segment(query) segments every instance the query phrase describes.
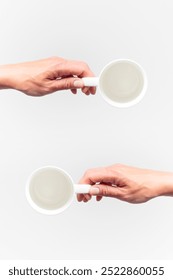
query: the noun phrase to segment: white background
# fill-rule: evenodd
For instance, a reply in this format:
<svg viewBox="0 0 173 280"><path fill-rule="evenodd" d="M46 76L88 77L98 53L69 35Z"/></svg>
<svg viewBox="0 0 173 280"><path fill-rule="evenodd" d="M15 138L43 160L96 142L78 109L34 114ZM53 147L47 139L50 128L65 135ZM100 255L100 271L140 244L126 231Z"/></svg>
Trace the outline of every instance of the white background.
<svg viewBox="0 0 173 280"><path fill-rule="evenodd" d="M87 62L97 76L104 65L113 59L120 58L129 58L135 60L143 66L147 73L149 84L146 96L140 104L128 109L116 109L105 103L99 94L88 97L80 93L76 97L68 91L60 92L41 98L33 98L11 90L1 90L0 95L0 259L148 259L173 259L173 218L173 198L158 198L142 205L132 205L108 198L99 203L94 201L84 204L75 203L65 212L57 216L45 216L37 213L28 204L25 197L25 184L28 177L33 170L44 165L56 165L66 170L76 183L88 168L110 165L118 162L141 167L173 171L173 135L172 131L173 109L173 85L172 81L173 69L173 30L173 6L171 0L114 0L88 1L28 0L0 0L0 63L3 64L34 60L56 55L71 59L83 60Z"/></svg>

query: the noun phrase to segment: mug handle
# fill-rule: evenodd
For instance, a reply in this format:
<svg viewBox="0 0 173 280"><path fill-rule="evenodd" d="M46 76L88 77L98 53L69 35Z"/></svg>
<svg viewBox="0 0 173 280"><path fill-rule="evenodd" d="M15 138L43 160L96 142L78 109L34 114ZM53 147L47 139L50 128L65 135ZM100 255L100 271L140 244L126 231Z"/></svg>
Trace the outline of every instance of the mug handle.
<svg viewBox="0 0 173 280"><path fill-rule="evenodd" d="M75 193L78 194L80 194L89 193L91 186L92 185L86 184L74 184Z"/></svg>
<svg viewBox="0 0 173 280"><path fill-rule="evenodd" d="M98 86L99 82L99 77L85 77L83 78L82 79L82 80L84 84L84 86L93 87Z"/></svg>

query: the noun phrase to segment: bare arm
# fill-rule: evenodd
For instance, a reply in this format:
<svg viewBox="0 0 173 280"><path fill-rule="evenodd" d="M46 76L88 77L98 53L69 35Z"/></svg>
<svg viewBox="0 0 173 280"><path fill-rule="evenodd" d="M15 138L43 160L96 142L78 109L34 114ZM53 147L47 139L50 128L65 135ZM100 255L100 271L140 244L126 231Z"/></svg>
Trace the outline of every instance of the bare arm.
<svg viewBox="0 0 173 280"><path fill-rule="evenodd" d="M69 89L71 90L73 94L77 93L77 89L80 88L87 95L91 94L95 94L96 90L95 87L84 87L81 77L91 76L95 76L86 63L79 61L67 60L63 58L57 57L52 57L45 59L31 62L19 63L20 64L2 65L0 67L0 89L5 89L9 88L17 90L22 92L28 95L35 96L41 96L55 92L55 91Z"/></svg>
<svg viewBox="0 0 173 280"><path fill-rule="evenodd" d="M98 201L102 199L102 197L111 197L115 198L131 203L141 203L146 202L151 199L160 196L173 196L173 172L164 172L145 169L138 168L119 164L115 164L115 165L102 168L96 168L88 170L81 179L80 183L86 184L90 184L96 188L97 188L97 191L91 189L91 193L86 195L80 194L78 196L78 201L82 201L86 202L91 199L91 195L95 195Z"/></svg>

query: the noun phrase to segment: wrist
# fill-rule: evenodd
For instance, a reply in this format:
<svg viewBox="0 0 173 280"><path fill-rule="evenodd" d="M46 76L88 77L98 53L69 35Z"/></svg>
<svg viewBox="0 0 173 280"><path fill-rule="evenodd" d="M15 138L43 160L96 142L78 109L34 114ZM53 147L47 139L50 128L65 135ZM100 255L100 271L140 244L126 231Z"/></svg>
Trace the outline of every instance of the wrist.
<svg viewBox="0 0 173 280"><path fill-rule="evenodd" d="M161 196L173 196L173 173L165 172L165 175L164 173L162 180L163 178L163 184L161 184L160 188L158 190L158 195Z"/></svg>
<svg viewBox="0 0 173 280"><path fill-rule="evenodd" d="M0 89L2 89L15 88L12 86L11 77L12 77L11 73L11 69L10 65L1 65L0 68Z"/></svg>

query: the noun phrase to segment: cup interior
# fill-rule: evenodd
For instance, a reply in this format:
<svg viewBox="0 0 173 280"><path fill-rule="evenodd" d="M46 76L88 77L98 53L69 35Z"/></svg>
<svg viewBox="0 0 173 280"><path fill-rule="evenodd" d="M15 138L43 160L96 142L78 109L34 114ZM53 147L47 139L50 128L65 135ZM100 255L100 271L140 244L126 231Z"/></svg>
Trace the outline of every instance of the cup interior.
<svg viewBox="0 0 173 280"><path fill-rule="evenodd" d="M60 212L69 206L73 198L74 192L73 182L69 176L62 170L55 167L47 167L36 170L32 175L29 181L28 189L30 200L37 208L36 210L42 209L46 211L56 211Z"/></svg>
<svg viewBox="0 0 173 280"><path fill-rule="evenodd" d="M112 62L105 67L102 72L100 76L99 82L99 86L104 98L113 105L127 105L134 102L134 100L138 99L144 93L145 77L143 69L136 63L132 61L128 60L118 60L113 62Z"/></svg>

